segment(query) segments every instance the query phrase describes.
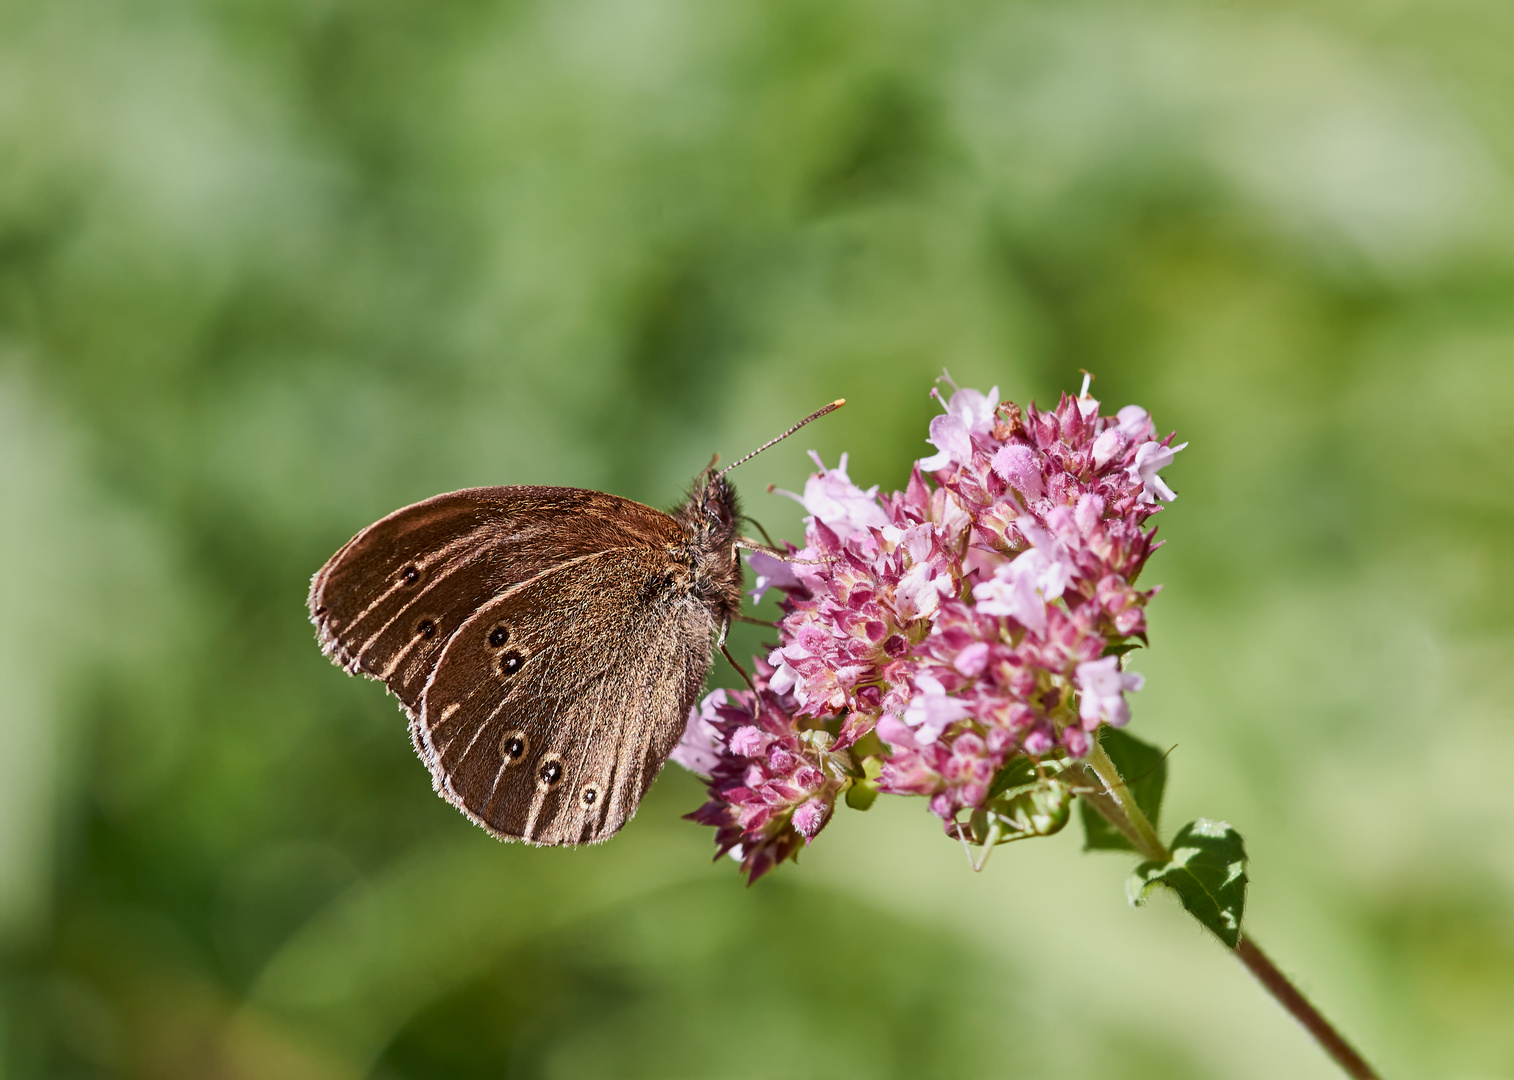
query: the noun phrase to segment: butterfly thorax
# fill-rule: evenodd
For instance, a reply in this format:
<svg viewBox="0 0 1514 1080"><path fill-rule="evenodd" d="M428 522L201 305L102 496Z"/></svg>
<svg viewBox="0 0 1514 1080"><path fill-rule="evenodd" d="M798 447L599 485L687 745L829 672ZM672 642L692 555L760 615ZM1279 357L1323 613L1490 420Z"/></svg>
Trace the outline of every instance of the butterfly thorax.
<svg viewBox="0 0 1514 1080"><path fill-rule="evenodd" d="M716 624L723 629L739 611L743 576L735 544L739 511L734 488L724 477L707 473L701 475L686 502L672 515L684 531L686 539L674 554L683 571L682 588L707 606Z"/></svg>

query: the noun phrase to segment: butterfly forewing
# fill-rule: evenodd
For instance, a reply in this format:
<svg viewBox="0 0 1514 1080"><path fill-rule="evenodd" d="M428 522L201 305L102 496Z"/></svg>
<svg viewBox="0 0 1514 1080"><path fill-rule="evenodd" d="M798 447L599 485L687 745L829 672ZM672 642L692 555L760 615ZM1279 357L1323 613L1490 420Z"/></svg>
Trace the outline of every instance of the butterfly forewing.
<svg viewBox="0 0 1514 1080"><path fill-rule="evenodd" d="M470 616L504 592L553 568L594 553L631 546L660 550L681 534L671 518L646 506L610 495L580 489L518 486L471 489L438 496L393 513L352 538L314 577L308 603L324 650L344 668L383 680L413 718L418 714L421 694L446 645Z"/></svg>
<svg viewBox="0 0 1514 1080"><path fill-rule="evenodd" d="M606 839L629 817L681 735L689 708L702 686L715 630L708 609L675 586L665 552L630 546L579 558L509 591L481 607L450 640L425 690L416 743L442 794L493 833L538 844L571 844ZM593 625L592 635L574 630Z"/></svg>

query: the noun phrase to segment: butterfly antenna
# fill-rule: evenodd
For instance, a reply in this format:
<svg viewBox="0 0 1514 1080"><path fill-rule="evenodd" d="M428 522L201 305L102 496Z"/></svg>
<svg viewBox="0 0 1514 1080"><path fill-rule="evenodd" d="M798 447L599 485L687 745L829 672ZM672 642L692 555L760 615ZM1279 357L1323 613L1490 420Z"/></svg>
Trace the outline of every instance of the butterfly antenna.
<svg viewBox="0 0 1514 1080"><path fill-rule="evenodd" d="M726 467L717 473L717 477L721 476L792 435L809 423L824 416L845 404L845 399L838 399L806 417L781 434Z"/></svg>

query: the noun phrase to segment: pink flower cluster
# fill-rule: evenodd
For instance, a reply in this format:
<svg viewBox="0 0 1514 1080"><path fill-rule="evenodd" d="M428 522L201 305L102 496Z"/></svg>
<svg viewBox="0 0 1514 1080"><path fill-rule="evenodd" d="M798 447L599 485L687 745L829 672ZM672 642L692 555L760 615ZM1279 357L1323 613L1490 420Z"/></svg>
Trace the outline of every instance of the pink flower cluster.
<svg viewBox="0 0 1514 1080"><path fill-rule="evenodd" d="M1133 583L1156 544L1146 520L1175 495L1158 474L1184 446L1159 438L1145 411L1133 405L1107 417L1084 390L1047 412L998 401L998 394L959 388L929 427L936 453L917 462L905 489L886 496L856 487L847 474L845 455L835 470L818 463L799 500L807 510L805 546L782 558L759 552L751 557L759 598L770 587L784 592L778 645L758 668L755 691L714 692L694 715L675 759L709 779L709 801L691 818L716 827L718 849L738 856L751 880L794 853L828 821L837 796L853 784L887 793L924 795L948 827L989 801L994 778L1012 759L1082 758L1101 722L1123 727L1130 717L1124 693L1140 689L1141 676L1122 670L1122 653L1146 636L1145 605L1156 590L1139 591Z"/></svg>
<svg viewBox="0 0 1514 1080"><path fill-rule="evenodd" d="M719 853L733 852L741 861L751 881L793 854L819 832L831 816L835 800L848 779L826 758L823 732L804 732L794 721L796 703L791 696L772 689L772 668L758 661L756 676L758 692L714 690L691 715L687 732L672 759L707 777L713 797L689 818L715 827Z"/></svg>

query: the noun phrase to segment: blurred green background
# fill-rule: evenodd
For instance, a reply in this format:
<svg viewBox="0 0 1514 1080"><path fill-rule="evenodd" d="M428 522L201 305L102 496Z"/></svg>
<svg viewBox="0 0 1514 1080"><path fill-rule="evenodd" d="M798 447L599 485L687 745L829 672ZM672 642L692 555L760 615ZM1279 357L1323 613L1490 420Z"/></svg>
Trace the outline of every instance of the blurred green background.
<svg viewBox="0 0 1514 1080"><path fill-rule="evenodd" d="M1145 581L1162 583L1133 731L1174 751L1166 821L1223 816L1244 832L1254 859L1248 926L1391 1077L1514 1077L1514 670L1514 7L1489 0L985 3L638 0L15 0L0 6L0 1062L10 1078L1332 1077L1332 1067L1241 969L1167 900L1128 910L1120 855L1081 855L1075 834L1001 850L978 877L917 800L841 814L802 859L749 889L684 814L702 801L699 782L673 768L612 844L571 853L498 845L433 796L392 699L320 658L303 608L308 576L354 531L400 504L475 483L570 483L669 506L712 451L735 456L836 395L851 405L737 473L748 506L776 535L798 536L799 508L764 487L800 488L812 446L864 484L901 485L924 444L935 375L1045 405L1089 368L1109 409L1137 401L1192 445L1166 474L1180 493Z"/></svg>

